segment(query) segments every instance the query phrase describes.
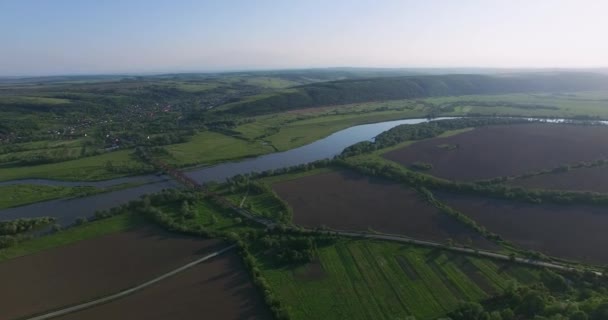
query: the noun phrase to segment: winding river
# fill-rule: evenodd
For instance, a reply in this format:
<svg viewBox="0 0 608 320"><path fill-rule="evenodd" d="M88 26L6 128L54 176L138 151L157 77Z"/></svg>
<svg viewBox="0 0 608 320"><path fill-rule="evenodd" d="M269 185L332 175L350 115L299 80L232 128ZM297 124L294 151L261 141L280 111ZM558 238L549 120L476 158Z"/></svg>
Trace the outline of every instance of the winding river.
<svg viewBox="0 0 608 320"><path fill-rule="evenodd" d="M179 187L175 182L163 176L146 175L93 182L73 182L39 179L28 179L0 182L0 185L29 184L35 184L65 186L91 186L103 188L128 183L146 183L136 187L81 198L61 199L42 202L24 206L0 210L0 220L7 220L43 216L57 217L57 222L63 225L72 224L77 217L92 217L97 210L105 210L134 200L145 194L158 192L163 189ZM344 148L361 141L372 140L379 134L401 124L416 124L429 121L423 118L382 122L353 126L301 147L282 152L274 153L233 162L228 162L212 166L195 169L186 173L191 177L201 183L213 181L222 181L235 175L294 166L332 157L341 153ZM437 118L437 120L450 118Z"/></svg>
<svg viewBox="0 0 608 320"><path fill-rule="evenodd" d="M235 175L283 168L307 163L332 157L341 153L344 148L361 141L372 140L379 134L396 126L404 124L416 124L429 121L425 118L417 118L383 122L354 126L334 133L324 138L307 145L298 148L233 162L228 162L212 166L200 168L187 172L187 175L201 183L224 180ZM93 182L70 182L40 179L29 179L0 182L0 185L8 185L30 183L47 185L108 187L126 183L145 183L136 187L80 198L54 200L18 207L0 210L0 220L9 220L21 218L44 216L54 216L61 225L72 224L77 217L92 217L97 210L105 210L134 200L145 194L158 192L164 189L178 187L177 183L164 176L146 175ZM559 123L564 119L551 119L545 121ZM451 119L446 117L433 120Z"/></svg>

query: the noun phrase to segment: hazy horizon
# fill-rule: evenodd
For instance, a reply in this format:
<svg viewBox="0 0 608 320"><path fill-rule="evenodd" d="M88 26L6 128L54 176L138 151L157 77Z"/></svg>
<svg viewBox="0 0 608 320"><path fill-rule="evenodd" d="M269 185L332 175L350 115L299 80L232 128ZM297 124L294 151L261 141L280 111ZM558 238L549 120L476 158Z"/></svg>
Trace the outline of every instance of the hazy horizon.
<svg viewBox="0 0 608 320"><path fill-rule="evenodd" d="M608 1L483 1L479 0L453 1L358 1L248 1L238 0L216 1L197 1L137 0L128 2L113 0L101 2L68 0L46 1L24 0L0 3L0 39L3 45L0 62L0 76L90 75L95 74L146 74L196 72L222 72L345 67L360 68L392 68L415 69L425 68L552 69L586 69L607 67L608 43L602 41L603 31L608 29L608 21L601 16L608 10Z"/></svg>

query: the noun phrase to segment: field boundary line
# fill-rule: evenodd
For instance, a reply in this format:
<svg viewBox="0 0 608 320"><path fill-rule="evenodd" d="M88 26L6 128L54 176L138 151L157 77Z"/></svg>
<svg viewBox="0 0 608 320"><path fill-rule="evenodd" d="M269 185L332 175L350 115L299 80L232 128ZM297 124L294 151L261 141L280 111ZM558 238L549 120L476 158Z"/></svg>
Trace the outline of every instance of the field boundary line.
<svg viewBox="0 0 608 320"><path fill-rule="evenodd" d="M225 248L198 259L171 271L131 288L91 301L54 311L44 314L23 319L27 320L44 320L76 312L119 299L144 289L172 276L191 268L201 263L224 253L236 247L236 243Z"/></svg>

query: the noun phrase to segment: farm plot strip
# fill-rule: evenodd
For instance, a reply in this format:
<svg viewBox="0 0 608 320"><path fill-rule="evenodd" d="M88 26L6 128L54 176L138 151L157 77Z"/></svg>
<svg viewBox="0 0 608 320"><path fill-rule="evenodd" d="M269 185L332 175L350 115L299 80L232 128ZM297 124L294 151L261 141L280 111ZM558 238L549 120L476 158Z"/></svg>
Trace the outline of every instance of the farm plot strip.
<svg viewBox="0 0 608 320"><path fill-rule="evenodd" d="M236 247L236 245L232 245L227 247L173 270L130 289L124 290L115 294L91 301L52 312L28 318L26 320L42 320L49 319L75 312L106 303L114 300L119 299L136 292L142 290L163 280L193 267L203 262L215 257Z"/></svg>

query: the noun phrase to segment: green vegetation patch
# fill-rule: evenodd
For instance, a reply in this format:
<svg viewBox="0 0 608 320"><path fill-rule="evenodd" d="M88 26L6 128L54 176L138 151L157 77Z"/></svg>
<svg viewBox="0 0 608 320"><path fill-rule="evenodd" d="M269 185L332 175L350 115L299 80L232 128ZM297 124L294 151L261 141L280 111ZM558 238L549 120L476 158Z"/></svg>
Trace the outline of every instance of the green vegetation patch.
<svg viewBox="0 0 608 320"><path fill-rule="evenodd" d="M491 297L491 292L497 292L511 283L518 283L524 280L531 282L538 280L538 270L500 264L490 260L433 249L384 242L355 240L343 240L334 245L317 249L317 258L313 263L279 267L274 266L263 251L256 254L262 263L262 273L293 319L404 319L412 315L419 319L436 319L458 308L462 300L480 301ZM526 274L520 277L515 276L521 272Z"/></svg>
<svg viewBox="0 0 608 320"><path fill-rule="evenodd" d="M121 150L100 155L63 162L31 166L9 167L0 168L0 181L30 178L39 178L78 181L90 181L110 179L138 173L143 173L147 170L144 165L133 158L130 150Z"/></svg>
<svg viewBox="0 0 608 320"><path fill-rule="evenodd" d="M188 142L166 146L165 149L171 154L165 160L174 165L181 166L188 166L200 164L212 164L225 160L256 156L274 151L272 147L264 144L258 141L249 141L232 137L214 132L206 131L197 134Z"/></svg>
<svg viewBox="0 0 608 320"><path fill-rule="evenodd" d="M71 187L55 186L37 185L21 184L23 185L4 186L0 186L0 209L18 206L37 202L60 198L73 197L88 195L99 192L99 189L92 187Z"/></svg>

